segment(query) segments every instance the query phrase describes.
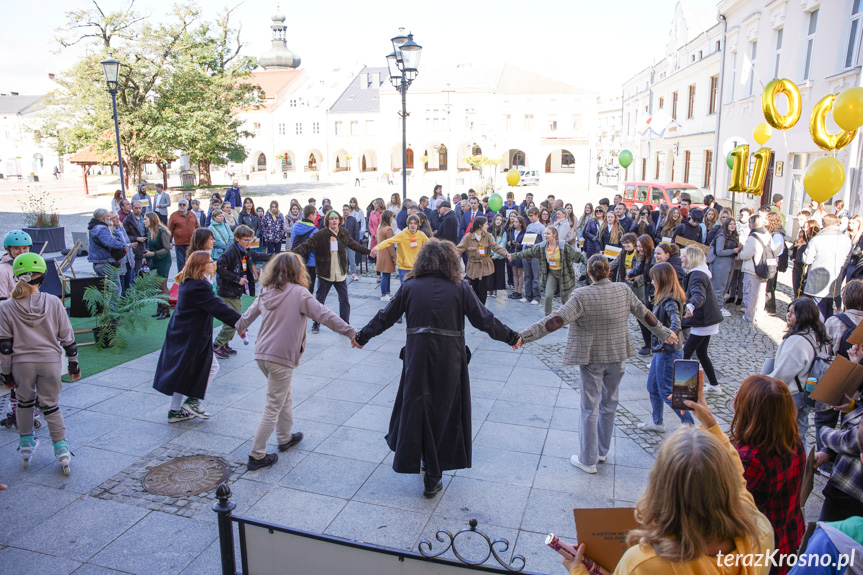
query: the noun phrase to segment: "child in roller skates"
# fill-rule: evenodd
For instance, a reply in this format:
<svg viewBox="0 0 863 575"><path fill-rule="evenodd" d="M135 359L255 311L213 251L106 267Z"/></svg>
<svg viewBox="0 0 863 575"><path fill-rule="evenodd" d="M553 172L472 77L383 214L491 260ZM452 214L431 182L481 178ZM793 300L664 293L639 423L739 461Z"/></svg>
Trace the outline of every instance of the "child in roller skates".
<svg viewBox="0 0 863 575"><path fill-rule="evenodd" d="M68 476L71 453L65 440L65 426L59 406L59 396L61 389L61 355L64 349L68 362L68 372L73 382L81 378L76 346L70 321L60 300L38 290L47 269L44 259L37 254L26 253L18 256L13 263L13 273L17 282L10 299L0 302L0 376L7 387L16 389L18 400L16 419L20 436L19 449L26 469L38 443L33 433L37 388L42 404L42 413L49 430L55 454L63 469L64 474Z"/></svg>

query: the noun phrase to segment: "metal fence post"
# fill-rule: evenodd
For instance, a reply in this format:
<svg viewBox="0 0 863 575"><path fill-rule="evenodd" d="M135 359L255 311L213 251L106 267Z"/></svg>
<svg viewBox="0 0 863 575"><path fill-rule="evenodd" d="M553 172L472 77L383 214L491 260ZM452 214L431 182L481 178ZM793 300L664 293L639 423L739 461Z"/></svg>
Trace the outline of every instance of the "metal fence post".
<svg viewBox="0 0 863 575"><path fill-rule="evenodd" d="M231 491L227 484L223 483L217 488L216 495L218 501L214 503L212 508L218 515L218 527L220 544L221 568L222 575L236 575L236 565L231 516L232 512L236 507L236 504L230 501Z"/></svg>

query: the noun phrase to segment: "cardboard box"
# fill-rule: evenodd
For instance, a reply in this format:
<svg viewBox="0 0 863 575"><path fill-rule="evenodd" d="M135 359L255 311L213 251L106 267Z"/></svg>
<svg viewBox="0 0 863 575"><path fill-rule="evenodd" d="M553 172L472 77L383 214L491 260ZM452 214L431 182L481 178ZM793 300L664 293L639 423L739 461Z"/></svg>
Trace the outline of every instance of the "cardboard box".
<svg viewBox="0 0 863 575"><path fill-rule="evenodd" d="M853 396L863 381L863 366L852 362L841 356L836 356L832 363L810 394L812 399L831 405L841 405L847 402L844 395Z"/></svg>
<svg viewBox="0 0 863 575"><path fill-rule="evenodd" d="M578 543L587 545L585 555L597 563L609 572L613 572L627 548L625 541L629 531L638 527L634 514L634 508L597 508L593 509L573 509Z"/></svg>
<svg viewBox="0 0 863 575"><path fill-rule="evenodd" d="M709 252L709 246L707 245L680 237L678 237L673 241L678 245L684 248L691 245L696 247L700 249L705 255Z"/></svg>

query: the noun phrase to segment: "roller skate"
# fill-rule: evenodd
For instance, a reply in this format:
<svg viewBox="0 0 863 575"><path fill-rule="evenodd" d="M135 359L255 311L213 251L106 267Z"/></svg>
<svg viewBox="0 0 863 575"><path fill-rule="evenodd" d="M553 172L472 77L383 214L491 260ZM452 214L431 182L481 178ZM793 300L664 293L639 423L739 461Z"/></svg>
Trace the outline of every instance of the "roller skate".
<svg viewBox="0 0 863 575"><path fill-rule="evenodd" d="M70 474L70 468L69 464L71 459L71 453L65 440L61 440L61 441L53 443L55 456L62 467L64 475L68 477Z"/></svg>
<svg viewBox="0 0 863 575"><path fill-rule="evenodd" d="M31 458L39 442L32 434L19 437L19 447L18 449L23 459L23 468L27 469Z"/></svg>

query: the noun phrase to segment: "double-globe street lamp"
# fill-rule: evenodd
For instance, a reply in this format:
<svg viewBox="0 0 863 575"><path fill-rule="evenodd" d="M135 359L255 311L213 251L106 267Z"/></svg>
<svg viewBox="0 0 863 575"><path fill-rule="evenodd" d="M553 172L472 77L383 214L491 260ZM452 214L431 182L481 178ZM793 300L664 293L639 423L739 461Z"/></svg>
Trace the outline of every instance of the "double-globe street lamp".
<svg viewBox="0 0 863 575"><path fill-rule="evenodd" d="M117 96L118 86L120 63L109 54L109 58L101 62L102 67L104 72L108 90L112 97L113 111L113 116L115 127L115 133L117 149L119 173L122 196L125 200L126 195L122 164L121 147L119 133L116 94Z"/></svg>
<svg viewBox="0 0 863 575"><path fill-rule="evenodd" d="M406 200L407 188L407 158L406 119L408 115L406 108L406 94L409 87L418 74L418 67L422 51L422 47L414 42L412 33L404 35L404 28L400 28L397 36L391 39L393 52L387 56L388 66L391 84L401 93L402 109L400 113L402 121L402 178L403 182L402 201Z"/></svg>

